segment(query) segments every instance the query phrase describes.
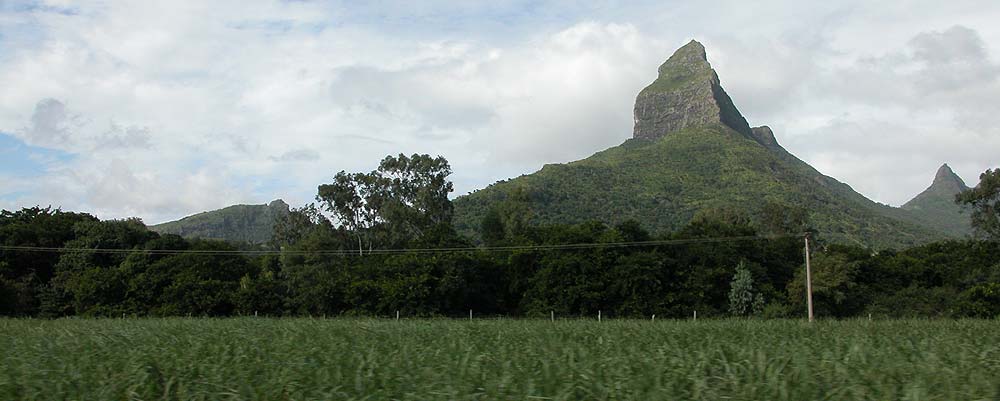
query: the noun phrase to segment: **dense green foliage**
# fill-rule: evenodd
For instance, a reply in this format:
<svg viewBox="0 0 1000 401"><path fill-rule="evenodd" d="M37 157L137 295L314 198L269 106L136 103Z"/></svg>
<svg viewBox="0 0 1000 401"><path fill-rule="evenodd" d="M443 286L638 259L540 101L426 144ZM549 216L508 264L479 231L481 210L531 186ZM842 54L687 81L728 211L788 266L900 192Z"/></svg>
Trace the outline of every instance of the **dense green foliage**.
<svg viewBox="0 0 1000 401"><path fill-rule="evenodd" d="M974 188L956 196L956 201L969 206L972 210L971 214L972 224L977 234L983 237L1000 240L1000 169L985 171L980 177L980 183Z"/></svg>
<svg viewBox="0 0 1000 401"><path fill-rule="evenodd" d="M591 316L600 311L606 316L681 318L697 310L702 317L729 315L731 283L741 260L751 276L753 291L767 301L762 314L771 318L803 315L802 242L799 236L720 242L668 243L646 246L620 247L615 244L652 240L680 240L753 236L757 231L749 220L727 209L701 213L675 233L651 235L633 221L611 227L595 222L558 226L522 226L524 209L514 202L495 213L493 247L521 247L566 244L598 244L587 248L545 250L524 248L499 251L482 249L424 253L419 248L467 248L471 244L444 224L402 244L409 252L355 255L355 235L320 216L302 217L296 235L275 254L257 256L232 253L238 249L223 242L186 239L147 231L140 221L128 220L97 221L89 216L42 210L5 213L0 221L0 242L9 245L34 244L44 235L72 250L59 253L0 250L0 312L15 316L221 316L259 314L288 316L391 315L398 311L408 316L463 316L471 309L482 315L535 316ZM818 316L845 317L873 314L877 316L988 317L1000 316L1000 242L951 241L934 243L897 252L836 245L822 246L813 257L816 308ZM130 252L104 253L87 249L126 249ZM305 214L309 209L298 209L290 215ZM54 225L61 218L75 223ZM330 250L345 250L347 254L330 254Z"/></svg>
<svg viewBox="0 0 1000 401"><path fill-rule="evenodd" d="M162 234L174 234L189 238L216 239L238 243L261 244L269 242L272 238L275 220L282 217L288 213L288 205L279 199L265 205L236 205L217 210L200 213L179 220L151 226L150 229Z"/></svg>
<svg viewBox="0 0 1000 401"><path fill-rule="evenodd" d="M228 315L236 313L241 278L259 271L257 261L238 254L220 255L195 253L200 252L235 251L234 246L219 241L187 240L175 235L161 235L148 230L139 220L120 220L100 221L89 216L42 209L26 209L16 213L4 212L0 217L0 243L10 246L36 246L44 244L73 250L60 252L8 250L0 250L0 312L6 315L56 317L69 315L116 316L124 313L146 315ZM124 249L130 252L96 252L89 249ZM192 253L163 254L162 251L188 251Z"/></svg>
<svg viewBox="0 0 1000 401"><path fill-rule="evenodd" d="M14 400L81 399L281 400L285 399L390 400L464 399L639 400L803 400L826 399L875 400L980 400L1000 398L1000 328L997 321L820 321L816 322L727 320L717 321L555 320L441 320L265 319L240 319L0 320L0 398Z"/></svg>
<svg viewBox="0 0 1000 401"><path fill-rule="evenodd" d="M463 233L471 236L489 210L519 192L528 200L534 225L567 224L596 220L616 224L629 220L641 221L646 229L654 231L674 231L680 229L700 210L723 207L739 210L760 225L764 225L767 207L805 210L807 224L832 241L882 248L910 246L945 238L939 231L918 225L919 221L908 217L909 212L874 203L853 191L850 187L823 175L779 147L771 150L721 124L677 131L655 141L633 139L583 160L565 164L547 165L536 173L500 182L455 200L456 228Z"/></svg>
<svg viewBox="0 0 1000 401"><path fill-rule="evenodd" d="M38 313L41 299L48 294L48 284L52 279L60 257L59 253L9 252L0 251L0 311L0 315L33 315ZM48 208L44 209L35 207L15 212L0 210L0 245L9 246L48 247L60 248L76 237L74 226L80 223L91 223L99 220L89 214L65 212Z"/></svg>

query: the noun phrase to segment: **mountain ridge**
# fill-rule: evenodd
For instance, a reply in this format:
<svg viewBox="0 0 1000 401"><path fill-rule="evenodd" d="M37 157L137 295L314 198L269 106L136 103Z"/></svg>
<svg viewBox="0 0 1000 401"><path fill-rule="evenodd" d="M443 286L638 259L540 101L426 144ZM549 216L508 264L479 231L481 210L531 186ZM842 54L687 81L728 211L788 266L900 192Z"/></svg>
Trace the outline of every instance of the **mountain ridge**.
<svg viewBox="0 0 1000 401"><path fill-rule="evenodd" d="M563 164L548 164L537 172L494 184L455 200L456 227L461 231L474 235L479 220L489 210L506 201L515 192L526 194L535 222L545 224L574 223L594 219L613 224L629 219L639 220L651 230L677 230L685 224L699 211L714 208L728 208L740 210L759 222L764 208L773 203L779 209L803 208L809 216L810 223L829 239L884 248L918 244L948 237L925 224L907 211L876 203L853 190L850 186L821 173L786 150L778 143L772 130L766 126L751 128L723 88L717 74L708 62L704 47L695 40L679 49L659 67L657 78L637 95L634 110L633 138L585 159Z"/></svg>
<svg viewBox="0 0 1000 401"><path fill-rule="evenodd" d="M279 198L267 204L233 205L220 209L198 213L178 220L154 225L147 227L152 231L162 234L174 234L189 238L217 239L240 243L262 244L268 242L272 237L275 219L289 212L289 205Z"/></svg>

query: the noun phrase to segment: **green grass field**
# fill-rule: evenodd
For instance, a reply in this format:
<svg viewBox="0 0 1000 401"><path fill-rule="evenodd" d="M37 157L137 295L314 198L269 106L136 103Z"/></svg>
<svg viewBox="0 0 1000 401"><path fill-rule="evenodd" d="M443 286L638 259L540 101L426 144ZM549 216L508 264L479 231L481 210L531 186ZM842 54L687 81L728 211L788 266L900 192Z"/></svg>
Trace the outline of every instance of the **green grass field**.
<svg viewBox="0 0 1000 401"><path fill-rule="evenodd" d="M678 400L683 399L836 400L1000 400L1000 321L821 321L812 325L799 321L706 321L564 320L412 320L235 318L231 319L31 320L0 320L0 400L62 399L99 400L334 399L338 400L555 399Z"/></svg>

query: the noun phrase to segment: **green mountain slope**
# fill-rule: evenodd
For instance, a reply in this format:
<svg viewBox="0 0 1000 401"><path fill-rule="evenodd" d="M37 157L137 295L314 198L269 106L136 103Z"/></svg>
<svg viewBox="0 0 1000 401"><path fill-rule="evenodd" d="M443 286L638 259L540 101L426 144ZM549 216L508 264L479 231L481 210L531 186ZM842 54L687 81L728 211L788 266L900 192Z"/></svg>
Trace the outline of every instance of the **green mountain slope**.
<svg viewBox="0 0 1000 401"><path fill-rule="evenodd" d="M189 238L219 239L232 242L261 244L269 241L272 236L275 218L289 213L289 206L280 199L265 205L236 205L217 210L205 212L186 217L176 221L150 226L150 230L163 234L175 234Z"/></svg>
<svg viewBox="0 0 1000 401"><path fill-rule="evenodd" d="M766 205L775 204L805 209L810 223L825 239L881 247L905 246L943 238L943 233L918 223L905 211L870 201L846 185L817 171L782 148L768 127L750 128L719 84L718 77L708 64L703 47L695 41L676 52L660 69L658 79L639 94L636 101L634 138L580 161L545 166L538 172L495 184L455 200L456 227L466 233L475 232L485 213L518 191L528 196L535 222L545 224L572 223L595 219L611 224L634 218L652 230L675 230L688 222L699 210L723 207L741 210L758 221Z"/></svg>
<svg viewBox="0 0 1000 401"><path fill-rule="evenodd" d="M972 230L970 223L969 216L962 207L955 203L955 195L969 188L961 178L950 169L949 165L945 164L939 168L931 185L925 190L900 207L928 224L938 227L953 235L962 236L971 234Z"/></svg>
<svg viewBox="0 0 1000 401"><path fill-rule="evenodd" d="M494 185L455 200L456 226L460 231L473 232L489 208L500 203L516 190L523 191L531 200L533 217L537 223L574 223L593 219L613 223L634 219L655 230L676 230L688 222L698 210L722 207L737 208L756 218L768 201L807 209L810 224L829 240L885 247L922 243L943 237L932 230L885 216L889 207L876 204L855 193L847 186L831 178L813 172L812 168L783 158L752 140L720 124L681 130L658 140L631 139L621 145L598 153L586 159L566 164L546 165L538 172Z"/></svg>

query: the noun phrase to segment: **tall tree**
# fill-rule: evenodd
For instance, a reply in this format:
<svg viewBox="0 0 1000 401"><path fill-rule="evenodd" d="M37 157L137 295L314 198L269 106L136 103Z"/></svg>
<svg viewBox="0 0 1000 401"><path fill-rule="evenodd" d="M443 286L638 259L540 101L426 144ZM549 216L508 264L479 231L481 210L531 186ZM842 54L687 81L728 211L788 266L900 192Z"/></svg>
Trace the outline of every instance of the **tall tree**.
<svg viewBox="0 0 1000 401"><path fill-rule="evenodd" d="M732 315L737 316L747 316L758 314L762 311L764 304L763 296L754 288L753 279L751 273L747 267L745 261L742 261L737 265L735 273L730 284L729 301L729 310Z"/></svg>
<svg viewBox="0 0 1000 401"><path fill-rule="evenodd" d="M858 280L862 264L868 255L860 255L854 252L854 248L834 245L829 247L823 251L812 254L811 266L812 270L811 278L813 301L817 316L845 317L854 315L859 312L862 306L859 291ZM786 286L788 296L795 306L804 306L806 298L805 268L797 269L794 277Z"/></svg>
<svg viewBox="0 0 1000 401"><path fill-rule="evenodd" d="M452 224L453 207L447 195L454 190L452 184L447 178L451 173L451 169L446 159L440 156L433 158L428 155L415 154L410 157L401 154L396 157L388 156L381 162L378 169L373 173L380 196L376 198L379 202L376 206L379 215L393 233L398 233L410 237L420 237L430 229L440 224Z"/></svg>
<svg viewBox="0 0 1000 401"><path fill-rule="evenodd" d="M446 158L415 154L409 157L401 154L384 158L377 169L369 173L349 173L342 171L335 176L334 183L319 185L317 199L325 210L333 214L335 221L355 235L358 241L359 252L363 252L364 248L372 249L377 243L381 246L399 246L426 233L435 226L451 223L453 209L448 195L453 189L452 183L446 179L452 173Z"/></svg>
<svg viewBox="0 0 1000 401"><path fill-rule="evenodd" d="M987 170L980 175L980 182L976 187L956 195L956 202L968 205L972 207L971 222L977 234L988 239L1000 240L1000 168L993 170Z"/></svg>

